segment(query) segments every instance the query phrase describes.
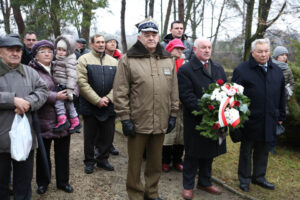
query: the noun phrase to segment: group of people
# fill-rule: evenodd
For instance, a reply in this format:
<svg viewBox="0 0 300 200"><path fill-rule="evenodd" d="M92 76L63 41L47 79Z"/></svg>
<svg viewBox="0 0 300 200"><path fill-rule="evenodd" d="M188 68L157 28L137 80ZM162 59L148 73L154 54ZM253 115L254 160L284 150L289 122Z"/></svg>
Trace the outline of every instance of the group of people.
<svg viewBox="0 0 300 200"><path fill-rule="evenodd" d="M50 147L54 143L56 182L57 188L69 193L74 192L69 182L69 159L71 134L82 131L78 115L82 115L84 123L84 170L87 175L93 173L95 164L104 170L113 171L114 167L108 162L109 154L119 155L113 144L116 116L121 120L123 132L128 141L128 164L126 188L130 200L159 200L158 185L162 170L167 173L172 166L183 174L183 188L182 195L184 199L192 199L196 175L198 174L196 188L217 195L222 193L221 189L211 183L212 165L214 158L226 152L226 139L220 144L199 134L195 127L201 120L203 116L195 116L191 112L200 110L198 103L208 85L220 79L226 82L227 78L222 66L211 59L211 42L205 38L199 38L192 44L184 33L183 23L175 20L171 25L170 32L159 44L159 28L154 20L147 18L137 24L138 34L136 43L123 55L117 48L119 42L114 38L96 34L91 37L90 43L91 51L86 49L86 39L80 38L76 41L71 35L61 35L53 42L46 40L37 41L36 35L32 30L24 35L24 45L13 35L2 37L0 43L0 120L4 123L0 128L0 199L9 200L9 189L10 171L13 170L13 185L14 199L30 199L34 149L37 147L33 130L33 139L32 150L25 161L19 162L11 159L9 133L15 114L26 115L32 126L32 112L37 111L40 127L49 167L51 170ZM250 182L268 189L275 189L274 185L265 179L269 149L274 147L276 126L285 120L286 108L287 90L293 91L294 83L287 62L288 50L284 47L277 47L274 52L274 59L270 58L270 41L266 38L253 41L250 58L235 68L232 81L244 86L244 94L251 99L250 110L251 114L243 129L238 130L242 133L238 171L241 191L249 191ZM50 181L45 171L42 154L37 150L36 163L36 181L38 186L37 193L44 194L47 190ZM141 168L145 151L145 186L141 180ZM253 171L251 165L253 159Z"/></svg>

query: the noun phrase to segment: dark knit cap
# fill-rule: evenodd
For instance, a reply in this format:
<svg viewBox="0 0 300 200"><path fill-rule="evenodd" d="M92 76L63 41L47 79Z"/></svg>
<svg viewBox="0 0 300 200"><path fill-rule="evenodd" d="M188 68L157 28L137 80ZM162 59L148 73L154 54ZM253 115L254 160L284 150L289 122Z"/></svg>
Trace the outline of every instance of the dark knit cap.
<svg viewBox="0 0 300 200"><path fill-rule="evenodd" d="M52 42L47 40L43 40L36 42L33 46L31 52L32 50L32 52L34 58L40 48L44 47L48 47L49 48L53 51L54 51L54 46Z"/></svg>

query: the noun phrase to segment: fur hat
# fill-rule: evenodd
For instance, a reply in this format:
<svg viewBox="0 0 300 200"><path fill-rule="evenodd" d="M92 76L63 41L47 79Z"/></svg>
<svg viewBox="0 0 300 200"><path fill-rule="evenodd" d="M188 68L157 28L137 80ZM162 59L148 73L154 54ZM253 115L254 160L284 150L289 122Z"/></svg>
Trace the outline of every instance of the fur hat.
<svg viewBox="0 0 300 200"><path fill-rule="evenodd" d="M53 43L47 40L43 40L36 42L33 46L31 51L32 51L33 56L34 58L40 48L44 47L48 47L49 48L53 51L54 51L54 47Z"/></svg>
<svg viewBox="0 0 300 200"><path fill-rule="evenodd" d="M274 49L273 54L274 58L276 58L281 55L284 54L288 54L288 51L286 47L280 46L278 46Z"/></svg>

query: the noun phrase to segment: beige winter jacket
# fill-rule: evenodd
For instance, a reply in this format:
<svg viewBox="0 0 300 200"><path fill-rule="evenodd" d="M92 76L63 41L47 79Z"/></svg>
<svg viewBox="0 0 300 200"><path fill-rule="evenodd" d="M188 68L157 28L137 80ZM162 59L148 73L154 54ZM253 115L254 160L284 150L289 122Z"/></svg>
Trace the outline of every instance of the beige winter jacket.
<svg viewBox="0 0 300 200"><path fill-rule="evenodd" d="M167 52L166 53L158 43L158 45L154 54L150 55L143 45L138 41L119 62L114 82L114 99L115 111L121 120L126 120L131 119L135 126L135 130L137 133L148 134L157 134L166 133L168 126L168 121L170 116L176 117L179 104L178 87L176 71L174 63Z"/></svg>

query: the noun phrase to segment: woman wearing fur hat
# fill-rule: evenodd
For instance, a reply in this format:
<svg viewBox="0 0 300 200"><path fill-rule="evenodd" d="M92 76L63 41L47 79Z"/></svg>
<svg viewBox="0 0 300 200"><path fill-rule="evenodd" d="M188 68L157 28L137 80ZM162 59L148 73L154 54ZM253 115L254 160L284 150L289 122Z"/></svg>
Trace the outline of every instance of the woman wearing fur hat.
<svg viewBox="0 0 300 200"><path fill-rule="evenodd" d="M45 104L38 110L38 114L41 130L41 134L45 147L50 169L51 169L51 162L50 155L52 143L54 143L54 150L56 181L57 188L69 193L73 192L73 188L69 183L69 163L70 141L70 134L67 129L59 132L54 132L53 129L57 123L57 116L55 106L55 102L59 100L68 100L67 90L57 91L52 74L53 63L52 63L54 52L54 46L52 42L45 40L41 40L34 44L32 51L34 59L28 64L37 71L39 75L44 81L49 89L48 94L48 98ZM36 181L38 186L37 191L38 194L44 194L47 190L49 183L50 183L44 171L44 167L40 151L37 151L36 162ZM78 90L76 90L76 94L78 94Z"/></svg>
<svg viewBox="0 0 300 200"><path fill-rule="evenodd" d="M274 50L273 53L272 62L278 65L282 70L285 80L286 95L287 99L288 100L293 93L295 85L293 75L291 70L288 65L288 51L286 47L281 46L277 46ZM270 145L270 152L274 154L278 154L277 153L274 149L276 142L276 140L274 140ZM286 105L286 111L288 114L288 108Z"/></svg>
<svg viewBox="0 0 300 200"><path fill-rule="evenodd" d="M55 132L59 132L67 128L70 133L80 132L81 125L73 102L73 94L74 90L77 85L77 77L76 64L77 66L76 56L74 52L76 47L76 42L74 38L70 35L62 35L57 38L55 43L56 53L56 59L53 64L52 73L53 71L53 77L54 81L57 86L57 91L60 91L66 89L68 98L67 100L60 100L56 101L55 106L58 117L57 120L58 122L54 129ZM68 111L70 123L68 122L66 113Z"/></svg>

